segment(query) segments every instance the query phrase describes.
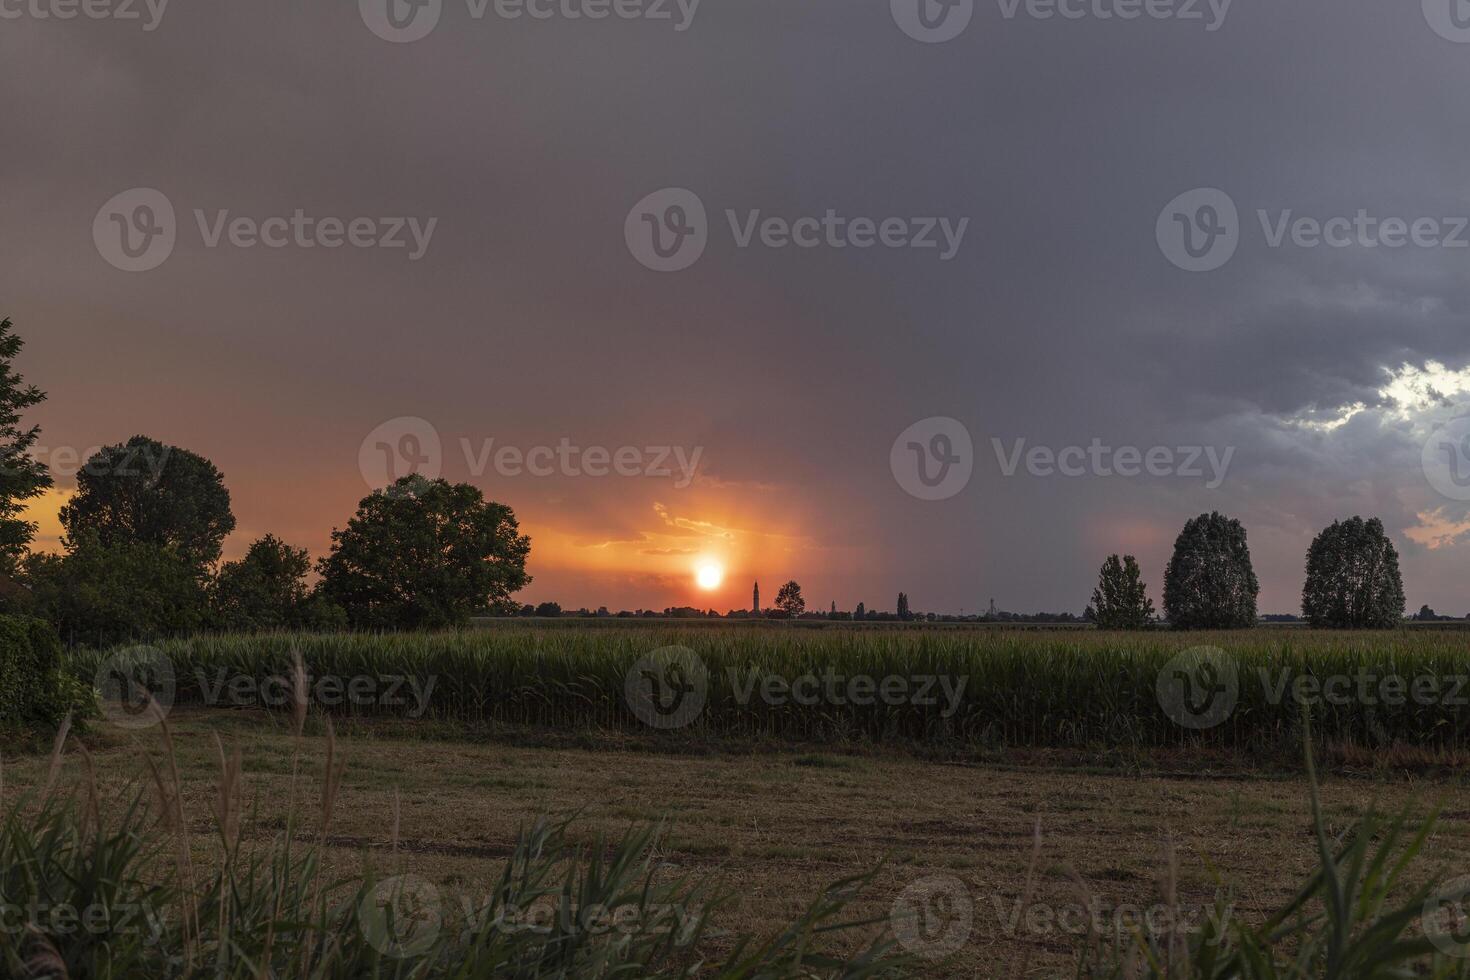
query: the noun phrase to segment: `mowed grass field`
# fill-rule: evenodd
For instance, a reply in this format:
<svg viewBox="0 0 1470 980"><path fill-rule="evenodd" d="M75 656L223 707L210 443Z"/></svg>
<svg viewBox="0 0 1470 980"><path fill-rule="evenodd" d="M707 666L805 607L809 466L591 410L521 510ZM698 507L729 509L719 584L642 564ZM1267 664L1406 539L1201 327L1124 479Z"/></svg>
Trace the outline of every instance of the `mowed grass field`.
<svg viewBox="0 0 1470 980"><path fill-rule="evenodd" d="M827 882L884 866L854 912L885 919L906 888L960 887L971 908L971 923L953 955L920 968L919 975L963 977L1071 976L1082 917L1090 905L1104 924L1137 922L1160 909L1170 842L1177 856L1179 908L1195 918L1216 897L1217 875L1234 889L1235 915L1260 918L1286 901L1316 862L1306 783L1298 776L1213 775L1189 770L1187 760L1147 773L1076 767L1034 759L1008 764L959 764L915 759L908 753L796 751L677 754L627 742L592 748L541 747L408 737L397 723L361 722L336 745L347 764L325 853L331 871L419 875L437 885L445 903L492 888L519 829L539 816L578 814L571 837L589 844L600 831L616 838L631 825L668 821L659 874L694 874L733 896L713 923L721 930L770 935L797 916ZM247 839L262 846L282 832L295 743L288 721L264 712L192 709L172 711L169 721L197 863L217 859L212 813L219 767L216 742L242 750ZM1421 777L1383 770L1373 775L1328 775L1322 790L1328 824L1343 831L1374 801L1396 810L1411 800L1420 814L1439 802L1445 813L1422 872L1470 866L1470 787L1458 776ZM167 766L161 729L126 732L104 725L87 737L104 801L153 792L143 757ZM302 748L301 792L312 810L327 749L320 722L312 722ZM7 758L4 791L12 796L46 779L45 757ZM1038 820L1042 832L1031 907L1020 913ZM85 785L85 767L74 748L63 762L62 784ZM318 826L308 818L300 839L315 842ZM398 852L390 851L395 808L399 809ZM718 934L708 941L714 951L727 941Z"/></svg>

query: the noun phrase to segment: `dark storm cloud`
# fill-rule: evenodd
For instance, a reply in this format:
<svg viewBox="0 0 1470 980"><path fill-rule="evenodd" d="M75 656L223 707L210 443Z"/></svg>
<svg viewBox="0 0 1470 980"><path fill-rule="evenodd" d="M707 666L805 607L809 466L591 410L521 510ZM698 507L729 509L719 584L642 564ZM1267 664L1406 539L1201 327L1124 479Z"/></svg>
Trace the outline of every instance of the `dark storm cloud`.
<svg viewBox="0 0 1470 980"><path fill-rule="evenodd" d="M1036 19L989 0L955 40L925 45L903 35L886 0L703 0L684 31L674 18L507 19L449 0L423 40L395 45L369 31L355 3L232 5L171 2L155 31L121 20L0 19L6 153L0 155L0 259L8 271L3 306L31 342L25 370L53 393L43 417L50 442L91 445L145 431L207 451L229 474L244 527L298 529L318 551L359 495L358 442L380 421L408 414L432 419L452 449L459 441L705 446L702 478L769 518L800 523L818 592L882 605L902 586L920 608L1080 608L1105 550L1137 549L1156 585L1175 529L1200 510L1226 509L1253 526L1268 608L1291 609L1309 534L1334 516L1373 511L1402 533L1433 505L1419 467L1419 431L1381 403L1386 368L1470 360L1465 250L1270 247L1256 212L1413 218L1466 214L1470 129L1462 125L1470 46L1438 37L1417 4L1234 1L1218 30L1185 19ZM1033 445L1234 446L1230 475L1217 491L1189 479L1003 476L990 439ZM487 481L492 491L584 541L643 541L666 489L640 483ZM206 247L194 211L232 218L438 218L422 260L384 248ZM740 246L727 218L823 216L970 221L953 260L920 249ZM961 419L975 437L975 476L963 494L936 504L906 496L888 470L889 445L913 421L940 414ZM633 261L622 234L632 204L668 186L692 189L709 212L709 247L689 270L659 275ZM120 273L97 255L91 225L103 201L136 186L161 190L178 212L178 245L155 271ZM1155 219L1173 197L1198 186L1223 189L1239 207L1241 244L1223 269L1188 274L1168 262L1155 239ZM1465 557L1403 541L1411 601L1470 608L1441 572ZM540 575L547 597L598 605L593 579ZM1357 403L1369 411L1331 432L1302 429L1291 420L1334 418Z"/></svg>

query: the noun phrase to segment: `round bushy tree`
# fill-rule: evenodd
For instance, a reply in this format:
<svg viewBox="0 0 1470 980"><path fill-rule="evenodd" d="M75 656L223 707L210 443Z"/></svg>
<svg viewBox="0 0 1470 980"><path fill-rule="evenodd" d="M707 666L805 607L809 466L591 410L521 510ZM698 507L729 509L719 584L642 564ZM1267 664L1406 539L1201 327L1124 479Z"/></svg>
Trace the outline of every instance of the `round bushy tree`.
<svg viewBox="0 0 1470 980"><path fill-rule="evenodd" d="M510 596L531 582L525 570L531 540L521 534L511 507L487 501L476 487L410 475L362 500L357 513L344 529L334 531L331 553L319 563L324 597L344 610L354 628L415 629L457 625L476 612L514 613Z"/></svg>
<svg viewBox="0 0 1470 980"><path fill-rule="evenodd" d="M1256 624L1259 585L1253 570L1245 530L1239 521L1212 511L1189 520L1176 540L1172 557L1165 571L1164 611L1174 629L1227 629L1248 628Z"/></svg>
<svg viewBox="0 0 1470 980"><path fill-rule="evenodd" d="M103 546L132 543L159 546L176 554L200 573L219 559L223 540L235 527L230 496L219 470L205 457L137 435L124 444L105 447L89 459L77 476L77 491L60 513L61 522L71 543L91 534Z"/></svg>
<svg viewBox="0 0 1470 980"><path fill-rule="evenodd" d="M306 580L312 565L306 549L295 548L268 534L252 544L243 558L223 564L213 584L213 596L216 616L222 629L239 631L296 628L305 625L309 618L310 592Z"/></svg>
<svg viewBox="0 0 1470 980"><path fill-rule="evenodd" d="M1399 626L1406 606L1397 553L1379 519L1364 520L1356 516L1346 521L1336 521L1317 536L1308 550L1306 581L1303 590L1302 613L1312 626L1322 628L1381 629Z"/></svg>

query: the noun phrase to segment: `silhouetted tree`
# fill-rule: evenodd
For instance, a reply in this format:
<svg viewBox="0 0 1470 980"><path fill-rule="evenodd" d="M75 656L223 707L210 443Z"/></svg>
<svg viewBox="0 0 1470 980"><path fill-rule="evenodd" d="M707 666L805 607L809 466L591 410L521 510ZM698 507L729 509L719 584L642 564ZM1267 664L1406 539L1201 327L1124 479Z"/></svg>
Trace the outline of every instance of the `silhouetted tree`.
<svg viewBox="0 0 1470 980"><path fill-rule="evenodd" d="M46 554L30 555L22 565L22 580L29 586L37 615L53 623L65 642L100 647L188 634L203 629L208 619L207 593L196 569L172 550L159 544L122 539L104 545L94 533L85 532L69 540L69 552L63 556Z"/></svg>
<svg viewBox="0 0 1470 980"><path fill-rule="evenodd" d="M22 427L21 413L45 401L46 395L35 386L25 384L24 378L13 370L13 363L25 342L13 332L12 320L0 318L0 571L13 575L34 537L37 525L21 517L27 501L38 497L54 484L46 465L30 457L30 452L40 433L38 426Z"/></svg>
<svg viewBox="0 0 1470 980"><path fill-rule="evenodd" d="M334 530L332 552L319 563L324 595L345 610L351 625L370 628L409 629L455 625L483 609L502 616L515 612L510 596L531 581L524 569L531 541L521 534L511 507L487 501L476 487L413 475L363 499L357 513L344 530Z"/></svg>
<svg viewBox="0 0 1470 980"><path fill-rule="evenodd" d="M805 610L805 602L802 596L800 585L793 580L782 586L778 592L775 602L775 607L788 617L795 618L801 615Z"/></svg>
<svg viewBox="0 0 1470 980"><path fill-rule="evenodd" d="M1256 624L1259 586L1252 567L1245 531L1240 522L1217 513L1209 513L1189 520L1176 540L1173 554L1165 572L1164 609L1171 626L1177 629L1224 629L1247 628Z"/></svg>
<svg viewBox="0 0 1470 980"><path fill-rule="evenodd" d="M1439 617L1431 607L1426 604L1421 607L1420 611L1416 614L1415 619L1419 621L1436 621Z"/></svg>
<svg viewBox="0 0 1470 980"><path fill-rule="evenodd" d="M1317 536L1308 550L1306 579L1302 600L1303 615L1313 627L1386 629L1399 625L1405 611L1405 600L1397 553L1379 519L1364 520L1356 516L1346 521L1336 521Z"/></svg>
<svg viewBox="0 0 1470 980"><path fill-rule="evenodd" d="M535 616L546 618L558 618L562 616L563 612L562 608L557 602L551 601L539 603L535 610Z"/></svg>
<svg viewBox="0 0 1470 980"><path fill-rule="evenodd" d="M69 540L91 533L103 547L128 541L167 547L201 574L220 557L222 541L235 527L228 493L219 470L205 457L137 435L125 444L105 447L87 461L77 476L77 492L59 514Z"/></svg>
<svg viewBox="0 0 1470 980"><path fill-rule="evenodd" d="M227 630L258 630L310 628L322 625L306 580L310 569L310 560L306 549L293 548L270 534L252 543L243 559L223 564L214 582L213 595L218 625Z"/></svg>
<svg viewBox="0 0 1470 980"><path fill-rule="evenodd" d="M899 619L906 622L912 620L913 616L910 609L909 597L901 591L898 595L896 606L896 612Z"/></svg>
<svg viewBox="0 0 1470 980"><path fill-rule="evenodd" d="M865 619L867 614L865 605L863 602L859 602L854 613L854 619L860 621Z"/></svg>
<svg viewBox="0 0 1470 980"><path fill-rule="evenodd" d="M1121 630L1136 630L1145 628L1153 617L1154 609L1142 579L1139 566L1134 556L1128 555L1121 560L1117 554L1108 557L1100 569L1099 582L1093 593L1091 605L1088 610L1091 619L1102 629Z"/></svg>

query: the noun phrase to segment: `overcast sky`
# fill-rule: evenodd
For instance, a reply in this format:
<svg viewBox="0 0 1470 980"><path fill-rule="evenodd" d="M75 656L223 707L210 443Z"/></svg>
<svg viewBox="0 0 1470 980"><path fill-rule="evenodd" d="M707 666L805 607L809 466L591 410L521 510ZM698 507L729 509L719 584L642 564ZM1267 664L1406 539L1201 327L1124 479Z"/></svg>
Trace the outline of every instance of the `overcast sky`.
<svg viewBox="0 0 1470 980"><path fill-rule="evenodd" d="M1266 612L1297 612L1306 547L1325 523L1356 514L1381 517L1400 550L1410 607L1470 613L1470 442L1453 421L1469 409L1469 36L1447 0L1387 3L1335 0L1070 0L1057 4L920 0L537 0L537 7L458 0L385 11L383 2L102 4L70 20L65 0L1 0L0 307L28 342L21 370L51 394L36 416L51 463L64 478L73 453L142 433L206 454L225 472L239 522L229 553L270 531L319 554L396 455L513 505L533 541L529 598L596 607L748 606L750 582L802 581L810 605L890 609L900 588L919 610L1081 610L1108 552L1136 553L1157 598L1172 540L1187 517L1219 509L1247 525ZM691 569L705 559L728 566L724 588L696 593Z"/></svg>

